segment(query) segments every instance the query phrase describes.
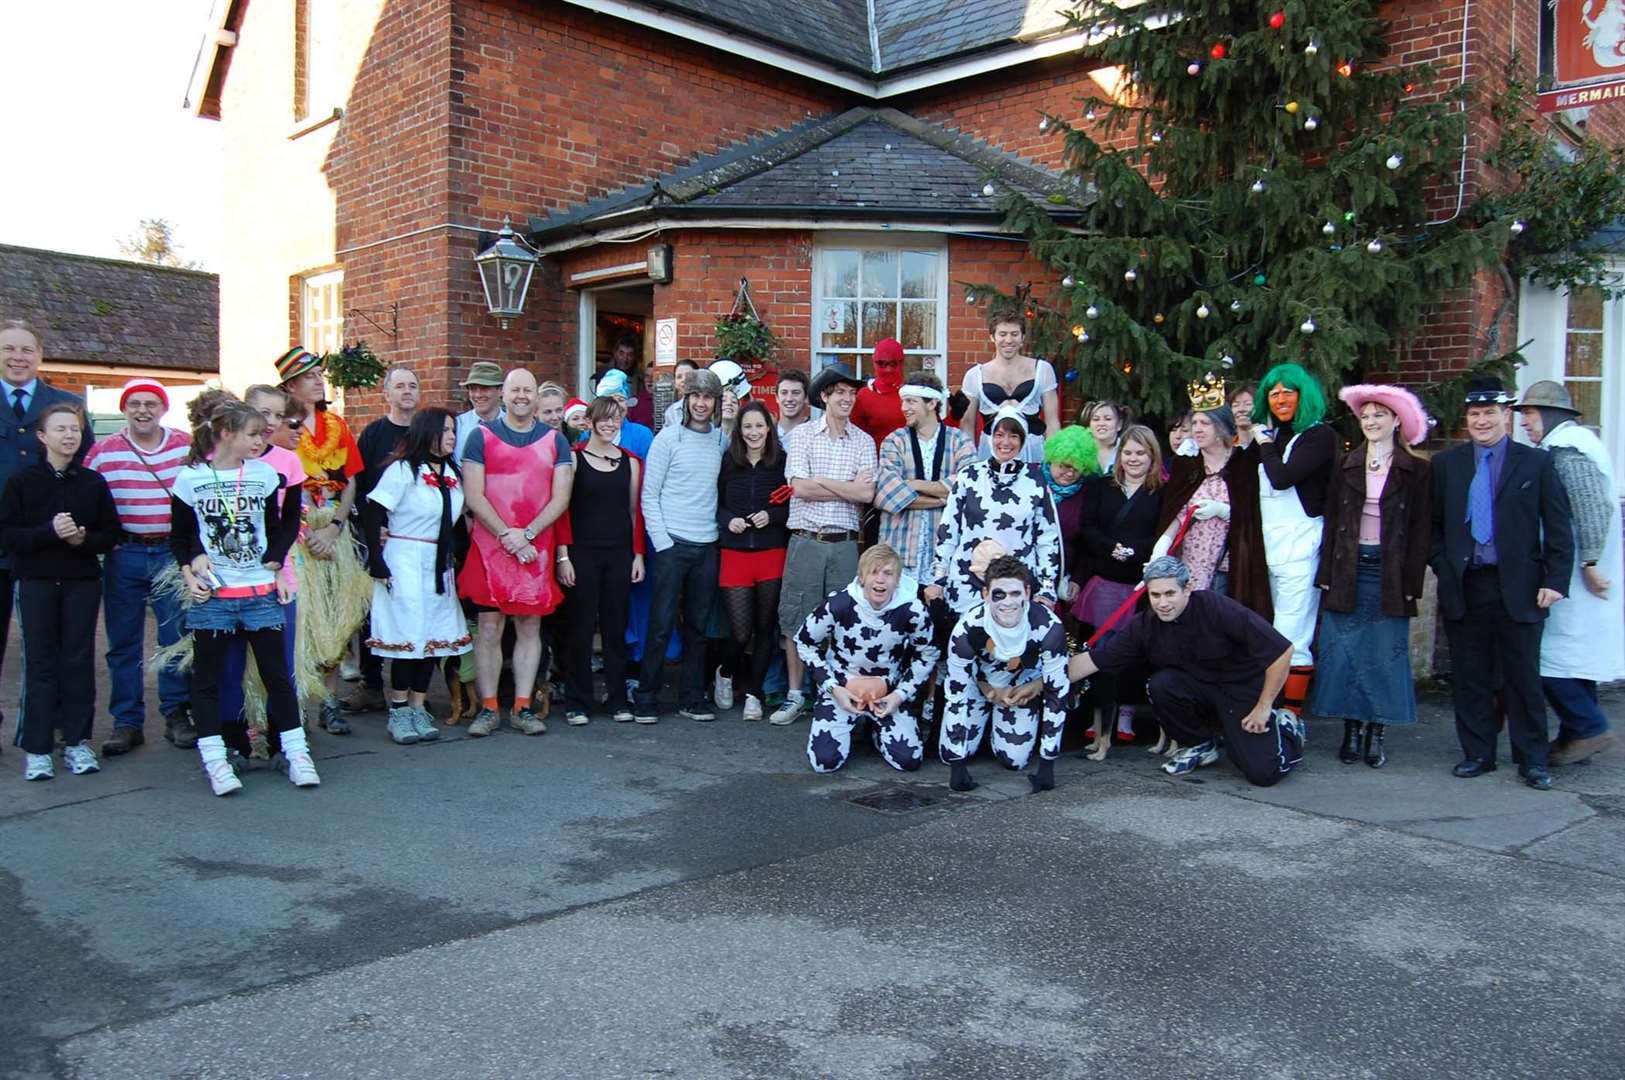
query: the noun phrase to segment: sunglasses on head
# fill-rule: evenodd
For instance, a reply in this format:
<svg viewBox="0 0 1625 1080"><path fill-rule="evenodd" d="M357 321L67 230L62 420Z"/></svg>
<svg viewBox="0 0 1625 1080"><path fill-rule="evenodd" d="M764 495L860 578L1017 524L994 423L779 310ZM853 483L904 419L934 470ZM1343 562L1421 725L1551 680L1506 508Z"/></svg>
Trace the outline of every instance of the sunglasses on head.
<svg viewBox="0 0 1625 1080"><path fill-rule="evenodd" d="M1025 597L1025 590L1007 590L999 588L992 588L990 591L990 599L995 602L1001 602L1008 599L1020 599Z"/></svg>

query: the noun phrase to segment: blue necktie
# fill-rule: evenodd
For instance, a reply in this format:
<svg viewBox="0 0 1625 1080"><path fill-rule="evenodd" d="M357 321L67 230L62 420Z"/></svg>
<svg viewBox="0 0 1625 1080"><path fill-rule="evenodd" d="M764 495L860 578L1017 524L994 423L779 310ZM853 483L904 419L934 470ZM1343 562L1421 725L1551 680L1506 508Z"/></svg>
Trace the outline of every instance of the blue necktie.
<svg viewBox="0 0 1625 1080"><path fill-rule="evenodd" d="M26 414L25 396L26 392L23 388L15 388L12 393L13 395L13 409L16 416L19 420L23 419Z"/></svg>
<svg viewBox="0 0 1625 1080"><path fill-rule="evenodd" d="M1493 541L1493 516L1492 511L1493 495L1490 462L1492 449L1480 449L1478 465L1468 491L1468 518L1473 538L1477 544L1486 545Z"/></svg>

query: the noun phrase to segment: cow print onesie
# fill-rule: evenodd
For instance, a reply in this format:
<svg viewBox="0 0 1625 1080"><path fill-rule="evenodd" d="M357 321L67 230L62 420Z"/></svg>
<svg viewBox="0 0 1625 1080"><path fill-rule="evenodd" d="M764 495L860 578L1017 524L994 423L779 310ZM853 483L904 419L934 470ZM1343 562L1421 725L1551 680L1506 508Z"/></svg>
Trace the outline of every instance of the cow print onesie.
<svg viewBox="0 0 1625 1080"><path fill-rule="evenodd" d="M945 716L939 742L940 759L950 764L967 761L979 748L985 728L991 723L991 746L994 756L1008 768L1020 770L1028 764L1036 741L1042 761L1052 762L1059 756L1065 720L1065 704L1070 685L1067 669L1069 654L1064 626L1047 605L1031 601L1027 606L1027 643L1016 669L995 659L989 646L989 635L984 626L984 605L978 604L961 619L948 644ZM996 688L1023 684L1042 678L1044 690L1028 706L993 706L982 694L982 682Z"/></svg>
<svg viewBox="0 0 1625 1080"><path fill-rule="evenodd" d="M852 731L860 720L871 720L875 746L890 766L903 772L920 768L924 757L916 719L905 710L935 669L940 653L932 639L932 619L914 581L904 576L886 607L877 610L864 595L858 581L826 598L807 619L796 636L796 648L818 697L813 710L808 746L808 760L816 772L830 772L841 768L849 757ZM890 690L900 694L904 704L885 718L841 709L830 692L831 682L843 686L854 676L883 676Z"/></svg>
<svg viewBox="0 0 1625 1080"><path fill-rule="evenodd" d="M981 602L981 587L971 573L973 551L983 540L997 539L1008 553L1027 565L1037 583L1035 599L1054 604L1063 572L1061 537L1054 503L1037 464L1015 461L1002 464L989 458L964 467L945 505L937 532L934 583L944 590L944 599L955 614L962 615Z"/></svg>

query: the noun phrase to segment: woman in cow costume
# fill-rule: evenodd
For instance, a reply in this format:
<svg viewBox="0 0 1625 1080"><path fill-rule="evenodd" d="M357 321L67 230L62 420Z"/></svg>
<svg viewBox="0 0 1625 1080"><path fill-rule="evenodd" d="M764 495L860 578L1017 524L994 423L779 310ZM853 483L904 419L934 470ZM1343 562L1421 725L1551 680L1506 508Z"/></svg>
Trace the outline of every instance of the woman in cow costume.
<svg viewBox="0 0 1625 1080"><path fill-rule="evenodd" d="M931 616L913 579L902 577L902 557L886 544L871 546L859 559L857 579L819 604L796 634L796 649L818 694L813 711L808 747L808 760L817 773L841 769L849 757L853 730L861 721L871 723L875 747L890 766L901 771L913 771L922 765L923 750L916 719L902 707L913 700L934 671L940 653L933 641Z"/></svg>
<svg viewBox="0 0 1625 1080"><path fill-rule="evenodd" d="M1060 753L1069 685L1067 640L1063 624L1047 604L1033 602L1033 579L1021 559L1006 556L993 560L986 569L982 601L965 614L951 638L948 650L947 709L939 742L940 757L951 766L950 787L962 792L975 788L966 763L978 748L988 727L993 755L1009 769L1025 769L1037 743L1040 761L1031 781L1034 792L1054 788L1053 763Z"/></svg>

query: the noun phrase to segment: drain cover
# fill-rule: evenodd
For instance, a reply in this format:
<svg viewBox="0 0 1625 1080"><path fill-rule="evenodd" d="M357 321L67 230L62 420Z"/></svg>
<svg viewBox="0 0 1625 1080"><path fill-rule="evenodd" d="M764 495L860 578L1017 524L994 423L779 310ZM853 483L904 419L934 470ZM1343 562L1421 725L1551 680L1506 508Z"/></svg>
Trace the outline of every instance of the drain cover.
<svg viewBox="0 0 1625 1080"><path fill-rule="evenodd" d="M944 802L942 797L930 795L906 787L891 787L850 798L851 803L880 813L891 814L903 814Z"/></svg>

